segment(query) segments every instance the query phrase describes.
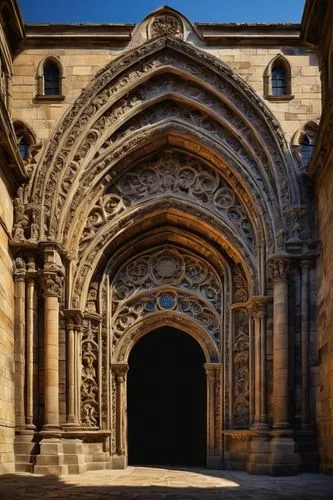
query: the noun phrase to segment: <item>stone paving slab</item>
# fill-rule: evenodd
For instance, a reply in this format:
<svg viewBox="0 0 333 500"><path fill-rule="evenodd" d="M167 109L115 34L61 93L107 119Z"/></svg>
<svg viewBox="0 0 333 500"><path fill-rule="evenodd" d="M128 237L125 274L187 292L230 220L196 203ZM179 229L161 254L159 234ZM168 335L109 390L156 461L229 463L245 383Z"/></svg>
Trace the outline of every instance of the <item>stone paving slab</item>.
<svg viewBox="0 0 333 500"><path fill-rule="evenodd" d="M135 467L129 467L125 470L99 471L91 471L84 473L79 476L69 475L61 477L51 476L41 476L29 474L9 474L0 476L0 500L29 499L95 499L109 499L126 500L131 499L154 500L162 499L173 500L194 500L219 499L227 500L231 499L240 500L273 500L277 499L292 500L333 500L333 477L319 474L304 474L294 477L273 478L266 476L253 476L243 472L230 472L196 468L190 469Z"/></svg>

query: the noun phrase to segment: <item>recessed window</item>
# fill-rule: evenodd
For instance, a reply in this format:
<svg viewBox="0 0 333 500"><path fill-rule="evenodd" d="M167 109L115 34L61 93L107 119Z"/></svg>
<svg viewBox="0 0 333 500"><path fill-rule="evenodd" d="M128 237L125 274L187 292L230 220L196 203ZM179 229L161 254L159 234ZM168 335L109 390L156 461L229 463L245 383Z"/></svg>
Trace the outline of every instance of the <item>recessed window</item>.
<svg viewBox="0 0 333 500"><path fill-rule="evenodd" d="M309 137L305 134L300 145L300 151L303 163L308 165L310 161L313 153L314 148L314 144L311 143Z"/></svg>
<svg viewBox="0 0 333 500"><path fill-rule="evenodd" d="M294 134L291 144L292 149L295 153L297 159L301 167L307 167L311 160L315 147L319 124L319 120L312 120L308 122L300 129Z"/></svg>
<svg viewBox="0 0 333 500"><path fill-rule="evenodd" d="M47 61L44 66L44 94L48 96L56 96L60 95L60 72L58 66L52 61Z"/></svg>
<svg viewBox="0 0 333 500"><path fill-rule="evenodd" d="M270 63L266 69L264 75L264 94L266 99L278 101L289 100L293 98L292 91L292 85L291 68L289 62L281 55L277 55Z"/></svg>
<svg viewBox="0 0 333 500"><path fill-rule="evenodd" d="M16 121L14 124L14 128L17 140L17 146L21 157L23 161L29 161L30 151L31 153L31 147L36 143L36 139L33 132L24 124L22 122Z"/></svg>
<svg viewBox="0 0 333 500"><path fill-rule="evenodd" d="M19 141L18 145L20 154L23 160L27 158L28 157L30 145L31 145L26 136L23 136Z"/></svg>
<svg viewBox="0 0 333 500"><path fill-rule="evenodd" d="M37 100L52 101L59 101L64 100L63 91L63 69L59 59L53 56L50 56L40 62L37 72L37 91L36 98Z"/></svg>
<svg viewBox="0 0 333 500"><path fill-rule="evenodd" d="M282 96L287 94L286 73L285 68L280 64L278 64L272 67L272 95L275 96Z"/></svg>

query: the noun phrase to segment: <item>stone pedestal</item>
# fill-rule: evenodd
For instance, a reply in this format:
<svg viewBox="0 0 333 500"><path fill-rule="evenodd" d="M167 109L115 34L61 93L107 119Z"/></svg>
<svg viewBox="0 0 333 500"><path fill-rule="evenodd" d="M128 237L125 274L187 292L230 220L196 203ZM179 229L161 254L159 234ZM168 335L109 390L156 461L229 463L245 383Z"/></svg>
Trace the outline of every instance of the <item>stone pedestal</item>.
<svg viewBox="0 0 333 500"><path fill-rule="evenodd" d="M127 467L128 463L128 459L127 455L113 455L111 459L111 468L114 469L124 469Z"/></svg>
<svg viewBox="0 0 333 500"><path fill-rule="evenodd" d="M87 470L87 465L85 460L85 456L83 451L83 447L82 440L78 439L63 439L63 443L64 463L68 468L68 474L79 474Z"/></svg>
<svg viewBox="0 0 333 500"><path fill-rule="evenodd" d="M14 444L15 460L15 472L33 472L36 459L37 449L38 451L37 437L36 433L32 430L24 430L16 432Z"/></svg>
<svg viewBox="0 0 333 500"><path fill-rule="evenodd" d="M43 437L43 438L40 444L40 454L37 458L37 463L33 471L38 474L49 475L64 475L68 473L68 465L65 464L63 449L63 444L60 439L55 437L51 438Z"/></svg>

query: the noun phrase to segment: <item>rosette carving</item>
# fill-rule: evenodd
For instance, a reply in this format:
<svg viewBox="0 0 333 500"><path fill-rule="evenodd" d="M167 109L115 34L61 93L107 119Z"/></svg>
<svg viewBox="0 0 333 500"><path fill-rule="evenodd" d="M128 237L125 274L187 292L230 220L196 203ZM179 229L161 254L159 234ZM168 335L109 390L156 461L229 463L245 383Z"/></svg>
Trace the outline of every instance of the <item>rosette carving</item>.
<svg viewBox="0 0 333 500"><path fill-rule="evenodd" d="M197 257L187 252L170 247L158 250L150 254L145 254L138 257L125 264L116 275L112 284L113 308L115 311L119 305L133 296L143 290L152 290L166 284L183 289L200 296L212 307L217 311L221 311L221 302L222 298L221 289L221 282L216 272L208 263Z"/></svg>

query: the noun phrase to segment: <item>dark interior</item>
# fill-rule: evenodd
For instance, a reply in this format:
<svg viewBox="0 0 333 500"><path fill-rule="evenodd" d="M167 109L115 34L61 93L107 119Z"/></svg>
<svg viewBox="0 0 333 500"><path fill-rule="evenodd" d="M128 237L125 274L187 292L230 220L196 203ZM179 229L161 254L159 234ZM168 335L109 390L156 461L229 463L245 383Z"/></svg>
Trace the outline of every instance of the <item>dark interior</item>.
<svg viewBox="0 0 333 500"><path fill-rule="evenodd" d="M128 388L128 431L129 463L133 465L205 465L206 455L206 380L204 366L205 358L200 345L190 336L174 328L163 327L144 336L132 349L129 359Z"/></svg>

